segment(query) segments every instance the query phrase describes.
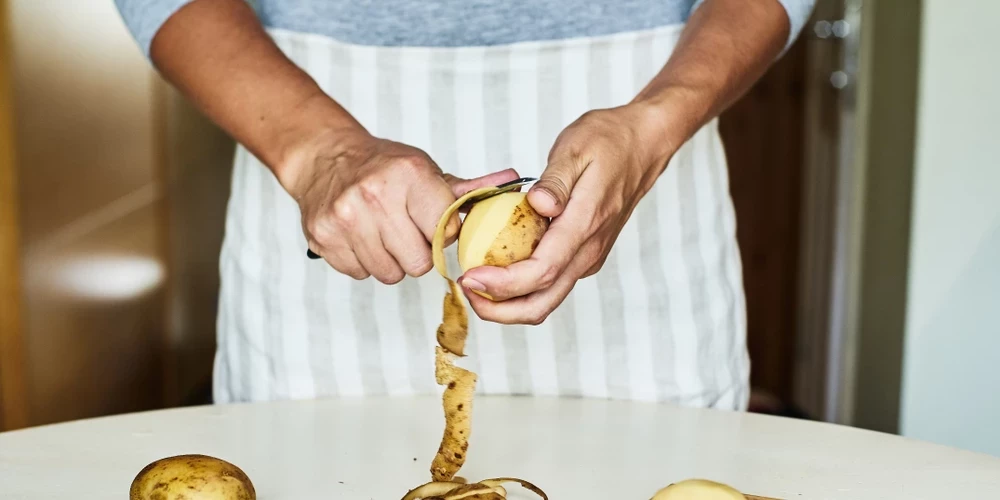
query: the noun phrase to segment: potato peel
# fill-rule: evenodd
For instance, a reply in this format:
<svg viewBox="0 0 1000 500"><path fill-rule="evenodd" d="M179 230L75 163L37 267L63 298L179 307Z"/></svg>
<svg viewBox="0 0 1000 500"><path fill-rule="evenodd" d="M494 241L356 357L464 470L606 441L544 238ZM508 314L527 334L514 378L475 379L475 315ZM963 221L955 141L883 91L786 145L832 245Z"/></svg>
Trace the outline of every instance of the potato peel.
<svg viewBox="0 0 1000 500"><path fill-rule="evenodd" d="M497 191L492 186L471 191L458 199L441 215L432 242L432 255L435 268L448 281L449 289L443 303L443 317L436 336L439 346L435 348L435 378L437 383L445 387L442 396L442 403L445 416L445 427L440 446L432 462L430 470L433 481L409 491L402 500L506 500L507 490L503 487L503 483L516 482L546 500L547 496L541 489L527 481L514 478L497 478L470 484L455 475L465 463L471 431L472 404L477 380L476 374L454 364L454 359L463 355L468 334L468 317L460 288L448 275L444 255L447 227L452 217L469 198Z"/></svg>
<svg viewBox="0 0 1000 500"><path fill-rule="evenodd" d="M522 479L509 477L503 477L499 478L495 478L483 480L478 483L494 487L502 487L503 484L508 483L517 483L526 489L534 493L544 500L548 500L547 495L538 487L530 482Z"/></svg>
<svg viewBox="0 0 1000 500"><path fill-rule="evenodd" d="M443 406L445 414L445 428L440 447L432 462L431 469L432 479L436 481L451 481L455 475L465 462L471 425L472 402L477 378L474 373L452 364L454 355L441 346L436 348L435 373L437 383L446 387L442 396Z"/></svg>
<svg viewBox="0 0 1000 500"><path fill-rule="evenodd" d="M401 500L414 500L437 497L445 494L463 485L463 484L455 482L430 482L413 489L408 492Z"/></svg>
<svg viewBox="0 0 1000 500"><path fill-rule="evenodd" d="M450 290L445 296L443 306L443 319L437 330L436 337L439 345L457 356L463 356L468 333L468 317L459 287L454 281L448 280Z"/></svg>
<svg viewBox="0 0 1000 500"><path fill-rule="evenodd" d="M489 480L468 484L458 484L454 482L429 482L412 490L401 500L507 500L507 490L499 483L508 482L518 482L544 499L548 500L543 491L527 482L519 479L511 478L502 478Z"/></svg>

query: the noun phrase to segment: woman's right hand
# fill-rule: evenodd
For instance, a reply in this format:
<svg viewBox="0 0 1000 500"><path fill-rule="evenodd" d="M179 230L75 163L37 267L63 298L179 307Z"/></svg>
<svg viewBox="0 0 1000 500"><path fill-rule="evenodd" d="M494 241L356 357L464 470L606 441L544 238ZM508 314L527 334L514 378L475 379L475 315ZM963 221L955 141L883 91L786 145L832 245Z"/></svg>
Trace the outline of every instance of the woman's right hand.
<svg viewBox="0 0 1000 500"><path fill-rule="evenodd" d="M364 279L371 276L386 284L398 283L406 275L421 276L433 268L430 244L440 216L461 194L477 187L503 183L517 178L517 172L508 170L467 181L445 174L424 151L404 144L374 137L360 129L340 130L313 141L286 166L282 183L300 205L302 226L310 249L322 257L337 271L357 279ZM459 230L457 214L448 226L447 237L453 239Z"/></svg>

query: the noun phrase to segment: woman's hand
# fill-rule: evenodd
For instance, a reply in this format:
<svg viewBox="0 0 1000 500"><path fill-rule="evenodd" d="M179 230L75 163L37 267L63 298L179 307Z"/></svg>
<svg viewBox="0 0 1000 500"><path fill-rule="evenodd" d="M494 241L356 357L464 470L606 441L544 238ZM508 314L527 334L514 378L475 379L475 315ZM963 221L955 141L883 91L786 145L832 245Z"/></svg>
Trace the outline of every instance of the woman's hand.
<svg viewBox="0 0 1000 500"><path fill-rule="evenodd" d="M692 13L667 64L630 104L618 108L588 112L562 133L551 151L548 166L542 178L529 193L529 202L539 213L555 218L531 258L504 268L483 267L469 270L460 281L467 288L484 290L498 301L494 302L467 292L470 303L482 319L503 323L539 324L563 301L578 280L599 271L617 237L638 201L651 187L676 150L701 127L744 93L764 72L790 38L790 20L780 2L748 2L744 0L708 0Z"/></svg>
<svg viewBox="0 0 1000 500"><path fill-rule="evenodd" d="M517 178L517 172L507 170L469 181L444 174L425 152L411 146L371 136L362 129L341 129L312 141L304 151L295 155L294 164L284 169L282 183L300 205L303 229L310 249L322 257L337 271L357 279L372 276L386 284L398 283L405 275L421 276L432 268L430 243L440 216L457 197L476 187L503 183ZM457 214L447 234L453 239L459 227Z"/></svg>
<svg viewBox="0 0 1000 500"><path fill-rule="evenodd" d="M531 258L505 267L482 267L471 269L459 280L465 288L487 292L494 302L471 293L466 294L473 308L482 319L507 324L540 324L563 301L579 279L589 276L600 270L625 223L640 200L651 188L676 148L664 132L662 111L638 103L616 108L588 112L561 133L550 152L547 168L528 194L529 204L542 215L554 218Z"/></svg>

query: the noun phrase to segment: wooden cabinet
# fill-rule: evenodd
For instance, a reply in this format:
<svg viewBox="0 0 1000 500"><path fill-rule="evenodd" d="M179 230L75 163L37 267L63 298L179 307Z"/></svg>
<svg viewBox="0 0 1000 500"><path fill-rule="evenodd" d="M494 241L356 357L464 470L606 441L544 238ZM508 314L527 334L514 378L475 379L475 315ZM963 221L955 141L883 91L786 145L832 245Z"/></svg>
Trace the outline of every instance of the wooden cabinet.
<svg viewBox="0 0 1000 500"><path fill-rule="evenodd" d="M21 332L19 235L18 224L18 194L15 164L11 83L9 22L4 2L0 0L0 429L24 427L28 423L25 386L23 375L23 348Z"/></svg>
<svg viewBox="0 0 1000 500"><path fill-rule="evenodd" d="M0 204L3 208L0 263L3 340L0 379L3 389L0 426L8 428L159 407L163 404L164 303L165 283L165 216L157 118L158 80L124 28L112 1L8 0L2 5L6 20L2 65L6 78L2 100L0 135Z"/></svg>
<svg viewBox="0 0 1000 500"><path fill-rule="evenodd" d="M112 1L105 0L0 0L6 19L0 62L0 389L0 430L175 405L207 402L215 346L215 318L218 266L234 143L159 79L128 33Z"/></svg>

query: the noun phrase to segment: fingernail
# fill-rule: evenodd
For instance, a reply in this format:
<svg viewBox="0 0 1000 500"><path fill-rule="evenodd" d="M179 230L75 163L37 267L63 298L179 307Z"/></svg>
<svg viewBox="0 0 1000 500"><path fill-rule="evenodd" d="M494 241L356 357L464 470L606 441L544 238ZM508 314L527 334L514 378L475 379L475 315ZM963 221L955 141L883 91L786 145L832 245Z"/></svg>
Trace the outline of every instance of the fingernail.
<svg viewBox="0 0 1000 500"><path fill-rule="evenodd" d="M485 292L486 288L483 284L473 279L469 278L464 278L461 282L462 286L474 291L481 292Z"/></svg>

